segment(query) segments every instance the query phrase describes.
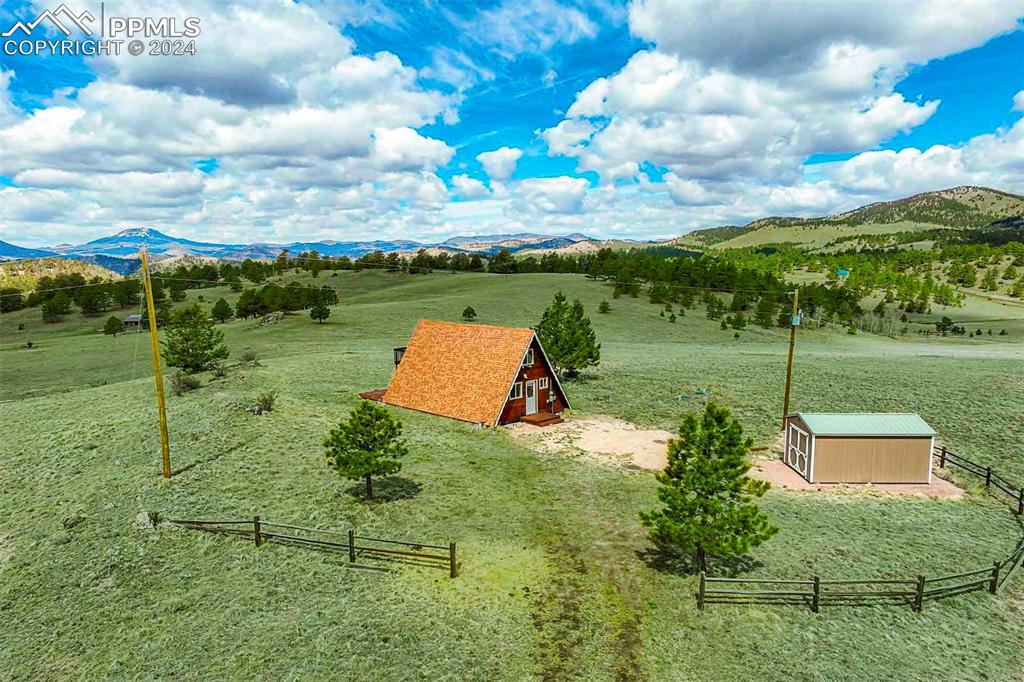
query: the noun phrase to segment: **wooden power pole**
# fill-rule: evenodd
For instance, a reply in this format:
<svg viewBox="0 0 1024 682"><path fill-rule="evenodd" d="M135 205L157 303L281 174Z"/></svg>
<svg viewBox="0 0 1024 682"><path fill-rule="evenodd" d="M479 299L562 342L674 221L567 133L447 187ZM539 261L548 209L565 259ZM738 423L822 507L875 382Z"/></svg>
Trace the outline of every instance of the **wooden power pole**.
<svg viewBox="0 0 1024 682"><path fill-rule="evenodd" d="M156 392L160 429L162 460L162 476L166 479L171 479L171 470L167 421L165 400L155 308L148 264L147 248L143 247L140 251L143 279L148 317L149 328Z"/></svg>
<svg viewBox="0 0 1024 682"><path fill-rule="evenodd" d="M797 328L801 320L799 320L799 290L793 291L793 301L791 317L791 328L789 344L785 390L782 421L782 429L785 430L785 421L789 411L793 365L794 351Z"/></svg>

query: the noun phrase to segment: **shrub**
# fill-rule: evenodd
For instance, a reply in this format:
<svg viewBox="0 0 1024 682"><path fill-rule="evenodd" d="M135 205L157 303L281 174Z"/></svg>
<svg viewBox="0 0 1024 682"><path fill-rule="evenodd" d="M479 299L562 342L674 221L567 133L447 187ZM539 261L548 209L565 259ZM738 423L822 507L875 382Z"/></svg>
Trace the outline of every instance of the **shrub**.
<svg viewBox="0 0 1024 682"><path fill-rule="evenodd" d="M222 362L216 362L211 368L211 372L213 377L219 378L223 378L227 373L227 369L226 365Z"/></svg>
<svg viewBox="0 0 1024 682"><path fill-rule="evenodd" d="M174 395L179 396L183 394L197 389L201 387L201 382L197 377L183 372L178 372L171 376L171 385Z"/></svg>
<svg viewBox="0 0 1024 682"><path fill-rule="evenodd" d="M259 394L254 398L249 407L248 411L255 415L262 415L273 411L277 396L277 391L267 391Z"/></svg>
<svg viewBox="0 0 1024 682"><path fill-rule="evenodd" d="M257 364L258 358L256 351L251 349L247 349L241 353L241 360L246 363Z"/></svg>

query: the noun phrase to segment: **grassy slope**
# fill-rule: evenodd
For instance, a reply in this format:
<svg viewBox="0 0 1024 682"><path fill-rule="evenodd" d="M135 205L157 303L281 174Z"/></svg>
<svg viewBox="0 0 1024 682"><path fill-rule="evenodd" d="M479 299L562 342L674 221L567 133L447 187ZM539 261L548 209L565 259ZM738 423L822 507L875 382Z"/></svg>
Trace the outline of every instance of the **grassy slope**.
<svg viewBox="0 0 1024 682"><path fill-rule="evenodd" d="M390 347L403 341L419 317L454 318L470 303L485 322L531 325L558 286L593 308L609 292L600 285L570 276L495 277L439 274L423 277L347 273L318 280L339 286L343 302L324 326L298 315L274 326L237 321L223 327L235 357L246 346L259 351L261 366L239 367L195 393L169 400L175 468L188 468L169 485L160 482L145 338L139 341L135 381L128 381L135 337L104 338L78 317L42 330L35 310L0 317L0 401L0 452L0 612L15 616L0 626L0 669L15 677L499 678L682 679L888 679L899 669L906 679L1012 679L1024 671L1024 605L1019 587L999 599L980 593L932 605L920 616L902 608L827 609L817 617L794 607L715 607L698 616L693 603L694 579L649 567L636 512L654 504L652 476L524 451L502 433L402 411L412 450L402 477L422 487L413 497L367 506L323 466L320 442L326 430L354 404L355 391L384 385L391 374ZM801 409L910 409L920 411L958 449L1024 477L1020 344L912 339L900 342L820 331L801 334L794 396ZM739 414L760 442L773 436L786 351L783 331L749 330L737 342L695 310L672 326L643 300L619 300L610 316L593 315L603 346L601 370L569 388L579 411L618 414L642 423L672 425L687 406L674 396L707 385ZM1008 550L1019 530L1005 512L978 497L965 502L897 501L867 496L819 497L771 492L765 503L783 533L755 553L754 575L851 576L951 571L966 563L984 565ZM438 572L407 569L385 575L346 571L334 557L169 529L137 531L133 519L143 510L184 517L261 515L270 519L460 544L464 575L450 582ZM230 405L271 387L281 393L275 413L255 418ZM85 520L68 530L61 521L81 510ZM37 351L16 348L28 335L42 345Z"/></svg>

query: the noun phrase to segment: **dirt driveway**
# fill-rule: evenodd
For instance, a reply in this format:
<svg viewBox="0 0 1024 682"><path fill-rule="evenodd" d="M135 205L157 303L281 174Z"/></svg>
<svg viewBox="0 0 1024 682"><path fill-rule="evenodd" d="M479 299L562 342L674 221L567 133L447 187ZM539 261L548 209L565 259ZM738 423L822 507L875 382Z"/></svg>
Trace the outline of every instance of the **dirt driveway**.
<svg viewBox="0 0 1024 682"><path fill-rule="evenodd" d="M653 429L642 429L628 422L611 417L596 416L573 420L546 427L539 427L518 423L505 427L512 436L529 448L545 453L568 452L575 455L634 468L652 470L661 470L665 467L667 440L675 435L668 431Z"/></svg>
<svg viewBox="0 0 1024 682"><path fill-rule="evenodd" d="M629 468L656 471L663 470L666 463L667 441L676 434L660 429L643 429L623 420L608 416L591 416L544 427L538 427L522 423L517 423L504 427L511 436L528 448L545 453L560 453ZM774 488L790 491L813 491L835 493L876 493L919 496L946 499L960 499L966 492L953 484L934 475L931 485L902 484L811 484L777 458L782 448L781 435L773 450L757 454L763 455L754 460L750 475L771 482Z"/></svg>

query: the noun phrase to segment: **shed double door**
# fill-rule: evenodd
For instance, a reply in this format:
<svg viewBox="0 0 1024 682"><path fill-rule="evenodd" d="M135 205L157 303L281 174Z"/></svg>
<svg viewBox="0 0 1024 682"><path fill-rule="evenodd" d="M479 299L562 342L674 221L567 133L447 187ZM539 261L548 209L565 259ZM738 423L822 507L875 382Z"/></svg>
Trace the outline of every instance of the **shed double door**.
<svg viewBox="0 0 1024 682"><path fill-rule="evenodd" d="M805 479L809 480L810 446L810 435L790 421L788 429L785 460L789 466L801 474Z"/></svg>

